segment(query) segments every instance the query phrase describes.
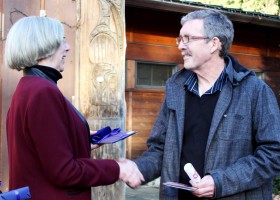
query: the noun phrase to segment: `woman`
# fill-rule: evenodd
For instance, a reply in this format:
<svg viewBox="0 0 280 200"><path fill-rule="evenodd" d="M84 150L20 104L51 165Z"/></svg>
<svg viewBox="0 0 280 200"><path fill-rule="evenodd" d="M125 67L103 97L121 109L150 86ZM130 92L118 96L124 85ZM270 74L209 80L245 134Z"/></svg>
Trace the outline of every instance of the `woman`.
<svg viewBox="0 0 280 200"><path fill-rule="evenodd" d="M120 179L127 183L132 187L139 185L143 179L142 175L139 171L134 162L123 159L118 161L110 160L96 160L90 158L89 128L85 119L63 95L57 86L57 81L62 78L61 73L64 69L66 55L70 48L64 37L63 25L57 20L45 17L33 17L22 18L13 25L7 36L5 52L5 62L11 69L22 70L24 75L20 80L14 93L8 113L6 125L7 131L9 166L9 190L29 185L32 199L38 200L87 200L91 199L91 186L108 185L113 183Z"/></svg>

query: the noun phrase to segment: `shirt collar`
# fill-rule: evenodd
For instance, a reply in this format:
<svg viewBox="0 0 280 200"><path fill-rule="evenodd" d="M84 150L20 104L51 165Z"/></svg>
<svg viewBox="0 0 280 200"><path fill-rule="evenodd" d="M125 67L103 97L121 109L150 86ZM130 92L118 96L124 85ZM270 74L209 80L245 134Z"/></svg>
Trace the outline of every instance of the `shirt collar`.
<svg viewBox="0 0 280 200"><path fill-rule="evenodd" d="M226 65L223 70L219 77L211 88L203 94L213 94L218 91L221 91L223 87L223 86L227 80L226 67L229 65ZM192 72L191 73L189 77L185 83L184 85L185 89L199 96L198 85L198 79L196 73Z"/></svg>

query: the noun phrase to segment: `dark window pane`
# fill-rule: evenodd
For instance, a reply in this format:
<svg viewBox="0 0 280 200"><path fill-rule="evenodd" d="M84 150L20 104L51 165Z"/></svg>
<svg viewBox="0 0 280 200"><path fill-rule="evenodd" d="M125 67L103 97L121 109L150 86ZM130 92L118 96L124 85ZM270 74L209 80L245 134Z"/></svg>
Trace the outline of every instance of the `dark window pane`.
<svg viewBox="0 0 280 200"><path fill-rule="evenodd" d="M137 87L152 88L163 88L168 78L175 72L176 66L175 64L169 64L141 62L137 62L137 74L136 79Z"/></svg>
<svg viewBox="0 0 280 200"><path fill-rule="evenodd" d="M151 85L151 75L149 66L146 66L144 65L140 67L142 69L138 70L137 71L137 85Z"/></svg>

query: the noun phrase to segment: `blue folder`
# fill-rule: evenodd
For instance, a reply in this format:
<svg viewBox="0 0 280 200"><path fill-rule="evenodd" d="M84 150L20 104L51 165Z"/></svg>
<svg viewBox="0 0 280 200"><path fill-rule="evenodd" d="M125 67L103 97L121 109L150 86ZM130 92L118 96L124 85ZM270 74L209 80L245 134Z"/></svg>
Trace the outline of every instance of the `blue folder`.
<svg viewBox="0 0 280 200"><path fill-rule="evenodd" d="M116 128L112 130L109 126L107 126L97 131L97 133L91 136L91 143L94 144L111 144L122 140L136 133L136 131L131 131L125 132L127 131L123 131L119 128Z"/></svg>
<svg viewBox="0 0 280 200"><path fill-rule="evenodd" d="M25 200L31 198L31 193L30 195L29 187L25 187L21 188L9 191L10 192L1 193L0 196L0 200Z"/></svg>

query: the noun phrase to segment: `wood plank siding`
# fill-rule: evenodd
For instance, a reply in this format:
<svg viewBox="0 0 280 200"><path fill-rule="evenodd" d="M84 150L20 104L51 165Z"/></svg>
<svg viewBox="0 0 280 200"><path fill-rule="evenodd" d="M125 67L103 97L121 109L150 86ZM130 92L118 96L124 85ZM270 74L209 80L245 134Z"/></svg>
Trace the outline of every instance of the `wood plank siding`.
<svg viewBox="0 0 280 200"><path fill-rule="evenodd" d="M164 90L149 89L137 88L135 84L135 66L137 61L147 61L156 62L177 63L179 67L183 65L183 61L175 42L175 37L177 37L181 28L180 19L185 14L177 12L169 12L165 10L160 10L137 7L126 5L126 34L127 40L126 61L126 92L127 114L127 128L139 132L127 141L127 157L132 159L136 158L146 150L146 141L152 128L164 98ZM233 44L230 50L231 54L238 59L240 63L250 68L264 73L265 80L272 88L279 102L280 82L280 27L262 26L256 24L233 21L235 30L235 36Z"/></svg>
<svg viewBox="0 0 280 200"><path fill-rule="evenodd" d="M141 154L146 148L146 141L149 135L157 116L164 98L164 92L160 91L135 90L131 89L126 90L127 114L127 128L131 130L136 130L138 133L131 137L127 141L127 157L131 158L135 158Z"/></svg>

